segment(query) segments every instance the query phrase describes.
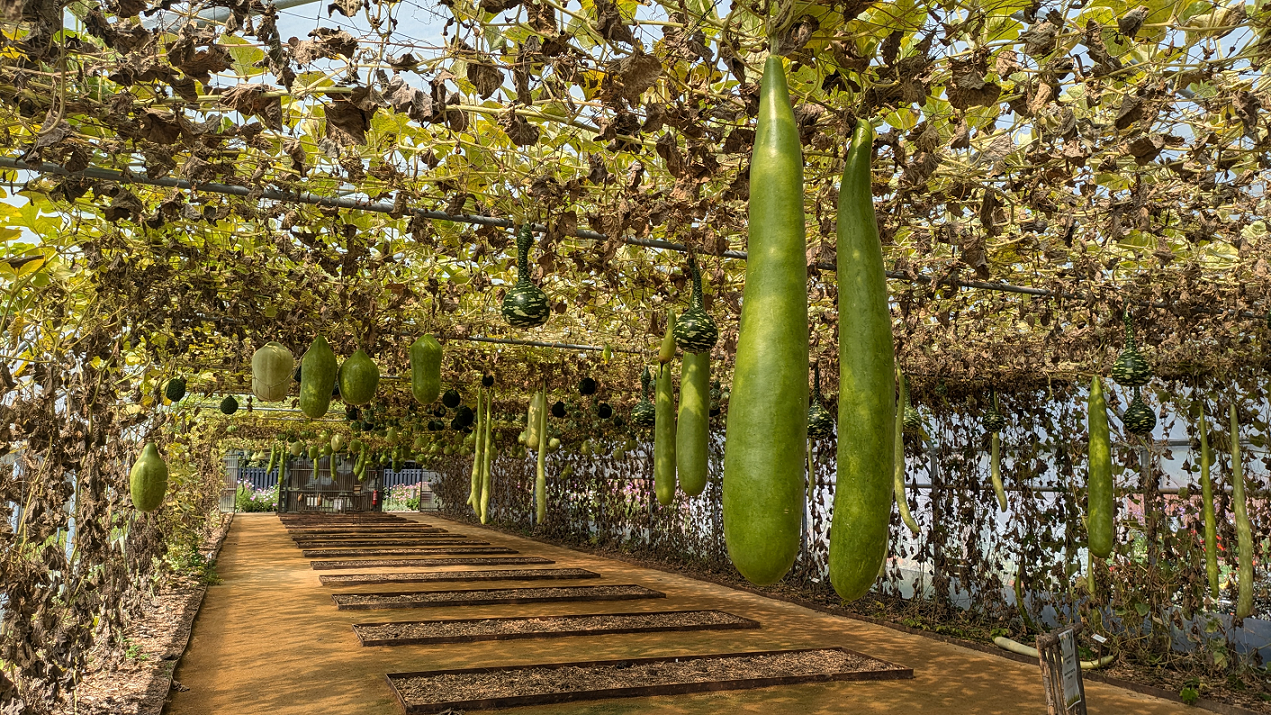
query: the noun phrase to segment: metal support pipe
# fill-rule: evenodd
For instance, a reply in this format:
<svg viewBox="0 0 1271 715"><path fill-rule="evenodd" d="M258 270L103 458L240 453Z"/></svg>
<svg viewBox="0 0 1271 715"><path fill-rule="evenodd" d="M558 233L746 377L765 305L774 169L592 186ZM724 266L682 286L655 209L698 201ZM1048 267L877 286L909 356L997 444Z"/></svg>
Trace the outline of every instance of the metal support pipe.
<svg viewBox="0 0 1271 715"><path fill-rule="evenodd" d="M0 157L0 167L39 172L75 178L84 178L205 192L256 199L262 199L388 214L396 213L395 204L342 197L322 196L303 191L297 192L266 188L259 191L249 187L210 182L194 185L185 180L167 177L155 179L119 171L93 167L77 172L70 172L58 164L46 161L35 167L15 157ZM1001 282L971 281L948 278L939 282L945 285L1042 297L1082 298L1072 294L1058 294L1050 290ZM453 215L444 212L421 209L408 209L409 213L426 219L511 229L516 225L513 220L468 214ZM624 244L687 253L688 247L684 244L661 240L624 238ZM933 279L923 276L913 276L889 270L886 274L889 279L914 283L934 283ZM572 235L577 238L600 241L609 240L604 233L577 228ZM746 260L747 252L728 250L719 255L726 258ZM820 261L816 266L819 270L836 271L836 264ZM545 225L531 224L532 229L541 233L548 229ZM1240 313L1245 317L1260 317L1250 313Z"/></svg>

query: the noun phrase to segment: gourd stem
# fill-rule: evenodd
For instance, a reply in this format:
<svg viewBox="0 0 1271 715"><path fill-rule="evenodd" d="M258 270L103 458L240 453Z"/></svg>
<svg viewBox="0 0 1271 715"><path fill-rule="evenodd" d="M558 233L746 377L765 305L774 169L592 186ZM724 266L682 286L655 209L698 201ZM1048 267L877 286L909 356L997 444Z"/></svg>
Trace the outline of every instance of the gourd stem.
<svg viewBox="0 0 1271 715"><path fill-rule="evenodd" d="M691 252L688 256L688 262L693 283L691 302L692 308L704 308L704 302L702 288L701 276L694 257Z"/></svg>

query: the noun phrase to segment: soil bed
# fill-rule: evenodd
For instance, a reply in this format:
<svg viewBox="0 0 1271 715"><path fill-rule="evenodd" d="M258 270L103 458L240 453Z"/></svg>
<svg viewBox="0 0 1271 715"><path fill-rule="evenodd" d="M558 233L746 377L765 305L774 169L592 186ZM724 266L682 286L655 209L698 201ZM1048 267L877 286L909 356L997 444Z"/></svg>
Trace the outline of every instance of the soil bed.
<svg viewBox="0 0 1271 715"><path fill-rule="evenodd" d="M543 557L518 556L514 557L474 557L441 559L433 558L403 559L336 560L310 562L313 570L327 570L359 568L424 567L442 567L454 565L500 565L523 564L551 564L556 562Z"/></svg>
<svg viewBox="0 0 1271 715"><path fill-rule="evenodd" d="M421 621L355 624L353 628L363 646L382 646L422 644L463 643L481 641L679 631L754 629L760 627L758 622L718 610L692 610L688 611L556 616L528 618L524 617Z"/></svg>
<svg viewBox="0 0 1271 715"><path fill-rule="evenodd" d="M912 670L841 649L804 650L634 659L496 668L477 668L386 675L408 715L456 709L471 710L584 700L746 689L797 683L848 680L875 680L912 678Z"/></svg>
<svg viewBox="0 0 1271 715"><path fill-rule="evenodd" d="M489 545L489 542L479 541L458 537L437 539L405 538L401 539L354 541L304 540L295 542L298 548L347 548L403 546L468 545Z"/></svg>
<svg viewBox="0 0 1271 715"><path fill-rule="evenodd" d="M359 585L370 585L382 583L413 583L513 580L552 580L598 578L599 574L585 569L573 568L560 568L558 569L516 569L439 572L419 572L375 574L325 575L319 576L321 584L332 586Z"/></svg>
<svg viewBox="0 0 1271 715"><path fill-rule="evenodd" d="M636 585L603 585L594 586L541 587L537 588L509 588L383 593L333 594L332 598L339 610L365 610L517 604L576 601L611 601L665 598L664 593Z"/></svg>
<svg viewBox="0 0 1271 715"><path fill-rule="evenodd" d="M464 546L457 546L430 548L365 548L347 549L343 548L307 549L302 551L303 557L347 557L370 556L404 555L447 554L518 554L517 550L504 547L484 546Z"/></svg>

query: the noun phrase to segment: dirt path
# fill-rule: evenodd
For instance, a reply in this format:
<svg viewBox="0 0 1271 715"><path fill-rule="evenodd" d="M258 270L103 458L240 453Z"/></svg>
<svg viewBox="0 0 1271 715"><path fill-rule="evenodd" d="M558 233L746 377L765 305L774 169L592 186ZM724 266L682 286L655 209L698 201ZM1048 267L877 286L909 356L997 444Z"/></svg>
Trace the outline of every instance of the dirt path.
<svg viewBox="0 0 1271 715"><path fill-rule="evenodd" d="M905 715L1046 713L1038 668L860 621L832 616L757 595L447 521L431 514L419 519L456 533L554 560L553 568L586 568L602 574L587 585L636 584L667 593L667 598L618 602L572 602L432 608L421 611L338 611L331 593L486 588L491 584L389 584L343 588L324 587L275 515L239 514L223 547L217 567L223 582L210 588L175 676L190 690L174 694L166 713L173 715L314 715L397 715L402 712L385 681L385 673L482 666L840 646L914 669L914 680L809 684L735 692L613 700L516 708L517 715L660 715L901 713ZM635 634L440 645L361 647L351 625L362 622L678 610L717 609L761 622L759 630ZM1196 711L1184 706L1097 683L1085 683L1091 714L1157 715ZM497 585L508 588L544 585L540 582L505 581ZM474 567L448 566L441 570L466 570ZM370 572L394 572L402 569L366 569Z"/></svg>

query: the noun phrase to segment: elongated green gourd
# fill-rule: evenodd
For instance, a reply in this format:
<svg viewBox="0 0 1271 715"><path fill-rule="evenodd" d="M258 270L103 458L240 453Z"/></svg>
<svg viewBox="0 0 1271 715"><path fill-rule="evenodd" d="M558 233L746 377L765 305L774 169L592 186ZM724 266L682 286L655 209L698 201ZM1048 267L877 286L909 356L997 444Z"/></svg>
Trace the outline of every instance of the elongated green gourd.
<svg viewBox="0 0 1271 715"><path fill-rule="evenodd" d="M338 372L338 363L335 355L325 338L319 334L314 340L302 358L301 363L301 384L299 398L299 407L306 416L316 419L325 415L329 407Z"/></svg>
<svg viewBox="0 0 1271 715"><path fill-rule="evenodd" d="M886 279L871 190L872 127L867 120L857 122L842 178L838 204L837 266L839 295L839 353L840 375L836 482L829 557L831 582L839 596L848 601L862 597L878 577L886 556L891 505L894 493L894 426L897 412L894 397L894 356Z"/></svg>
<svg viewBox="0 0 1271 715"><path fill-rule="evenodd" d="M492 419L491 419L493 403L492 391L487 391L485 427L483 446L482 473L482 487L480 503L480 520L482 524L487 523L488 509L491 493L491 469L493 453L492 430Z"/></svg>
<svg viewBox="0 0 1271 715"><path fill-rule="evenodd" d="M535 524L540 526L546 519L546 503L545 458L548 439L546 438L547 428L546 394L545 389L539 393L541 398L538 413L538 430L540 447L537 452L535 488L536 515Z"/></svg>
<svg viewBox="0 0 1271 715"><path fill-rule="evenodd" d="M664 505L671 504L674 500L676 485L676 424L675 405L670 364L658 366L658 374L655 391L654 485L658 502Z"/></svg>
<svg viewBox="0 0 1271 715"><path fill-rule="evenodd" d="M277 447L271 445L271 448L269 460L267 467L265 471L266 477L272 472L277 459Z"/></svg>
<svg viewBox="0 0 1271 715"><path fill-rule="evenodd" d="M1202 400L1199 410L1198 428L1201 452L1200 465L1200 478L1202 490L1202 505L1204 529L1206 568L1211 598L1219 598L1219 573L1216 543L1216 519L1210 468L1213 461L1207 434L1207 423Z"/></svg>
<svg viewBox="0 0 1271 715"><path fill-rule="evenodd" d="M674 337L674 331L676 323L676 319L673 309L668 309L667 327L660 346L658 359L660 364L665 364L674 359L676 347Z"/></svg>
<svg viewBox="0 0 1271 715"><path fill-rule="evenodd" d="M1115 514L1116 510L1111 458L1111 445L1105 399L1100 378L1096 376L1092 380L1088 400L1088 427L1089 439L1087 497L1087 518L1088 546L1091 554L1100 558L1108 558L1115 546Z"/></svg>
<svg viewBox="0 0 1271 715"><path fill-rule="evenodd" d="M800 547L808 392L806 374L808 362L807 270L801 146L780 56L768 56L761 83L759 110L750 173L748 251L734 380L727 418L722 502L725 539L731 560L743 576L760 586L773 583L786 575Z"/></svg>
<svg viewBox="0 0 1271 715"><path fill-rule="evenodd" d="M1237 537L1238 573L1238 593L1235 613L1238 618L1250 617L1253 611L1253 549L1251 529L1247 508L1240 442L1239 425L1234 401L1229 407L1231 451L1231 467L1232 501Z"/></svg>
<svg viewBox="0 0 1271 715"><path fill-rule="evenodd" d="M470 494L467 503L473 507L475 513L479 515L480 493L481 486L480 475L482 460L481 450L483 437L482 422L484 414L484 401L480 392L478 392L477 406L476 425L473 433L474 437L474 452L472 466L470 474Z"/></svg>
<svg viewBox="0 0 1271 715"><path fill-rule="evenodd" d="M990 475L993 488L1001 511L1006 511L1007 505L1003 481L1001 475L1001 447L1000 432L994 431L991 436Z"/></svg>
<svg viewBox="0 0 1271 715"><path fill-rule="evenodd" d="M679 487L686 495L693 496L701 494L705 489L708 477L708 428L710 397L710 353L704 351L699 353L684 353L682 360L675 456Z"/></svg>
<svg viewBox="0 0 1271 715"><path fill-rule="evenodd" d="M412 395L416 401L422 404L430 404L437 399L441 391L440 372L442 356L442 346L432 335L426 335L417 339L410 347L410 356Z"/></svg>
<svg viewBox="0 0 1271 715"><path fill-rule="evenodd" d="M903 410L908 401L908 388L903 374L897 369L896 376L898 391L898 399L895 420L894 435L895 441L893 490L895 498L902 521L914 535L919 533L919 528L910 511L906 496L904 479L906 464L903 437L904 423Z"/></svg>
<svg viewBox="0 0 1271 715"><path fill-rule="evenodd" d="M538 391L531 399L527 412L527 422L525 446L529 449L538 449L538 444L542 417L541 413L546 410L546 400L544 391Z"/></svg>

